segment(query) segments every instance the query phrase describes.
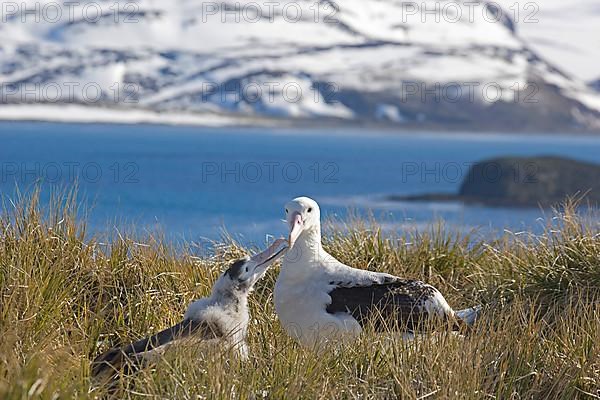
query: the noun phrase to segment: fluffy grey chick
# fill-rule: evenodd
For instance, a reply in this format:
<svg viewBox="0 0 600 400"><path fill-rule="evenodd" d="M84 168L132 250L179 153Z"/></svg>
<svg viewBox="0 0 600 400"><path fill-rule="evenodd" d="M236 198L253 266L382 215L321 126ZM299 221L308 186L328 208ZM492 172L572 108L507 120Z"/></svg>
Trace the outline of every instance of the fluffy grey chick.
<svg viewBox="0 0 600 400"><path fill-rule="evenodd" d="M254 286L265 274L268 268L285 253L288 247L286 239L278 239L264 251L251 257L247 257L234 261L226 271L222 273L214 284L210 296L195 301L189 305L184 316L183 321L152 336L137 341L126 346L113 348L97 357L92 363L92 377L109 372L116 372L122 368L127 360L139 363L147 360L151 360L153 355L175 341L187 338L191 338L203 340L220 339L228 343L239 355L243 359L248 358L248 351L245 339L250 318L248 307L248 297Z"/></svg>

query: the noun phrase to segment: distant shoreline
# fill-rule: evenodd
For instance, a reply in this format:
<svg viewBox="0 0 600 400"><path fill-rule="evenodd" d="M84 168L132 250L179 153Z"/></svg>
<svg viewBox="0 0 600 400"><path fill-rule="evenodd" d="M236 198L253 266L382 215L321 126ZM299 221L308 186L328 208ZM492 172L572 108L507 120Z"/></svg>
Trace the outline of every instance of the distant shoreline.
<svg viewBox="0 0 600 400"><path fill-rule="evenodd" d="M547 208L549 207L541 204L537 205L530 203L526 204L516 203L510 200L496 199L491 199L469 196L464 196L459 194L449 193L426 193L428 194L412 195L390 195L385 198L386 201L401 202L428 203L462 203L471 206L479 206L499 208L524 209Z"/></svg>
<svg viewBox="0 0 600 400"><path fill-rule="evenodd" d="M127 125L145 125L202 128L271 129L284 131L303 130L308 132L317 130L321 133L325 130L342 134L359 132L367 130L384 135L418 133L425 135L436 135L456 134L475 137L498 136L507 136L524 133L528 136L562 136L567 135L591 138L600 136L600 131L588 130L553 130L549 131L528 129L504 132L490 127L468 127L446 126L438 124L401 124L377 123L370 121L330 119L299 119L219 114L215 113L161 112L139 109L120 109L100 107L92 107L75 104L53 105L33 104L29 105L0 105L0 122L29 123L84 124Z"/></svg>

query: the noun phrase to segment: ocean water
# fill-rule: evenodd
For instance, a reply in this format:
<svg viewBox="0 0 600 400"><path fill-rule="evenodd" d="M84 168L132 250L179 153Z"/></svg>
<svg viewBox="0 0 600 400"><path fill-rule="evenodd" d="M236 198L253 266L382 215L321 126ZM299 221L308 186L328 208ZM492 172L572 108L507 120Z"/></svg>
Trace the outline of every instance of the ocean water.
<svg viewBox="0 0 600 400"><path fill-rule="evenodd" d="M375 132L334 130L322 131L182 127L138 125L23 123L0 122L0 191L4 197L14 197L15 188L25 192L38 184L45 190L55 186L66 187L77 181L81 197L89 207L90 231L102 233L116 230L162 231L170 238L198 241L218 240L225 230L243 242L261 244L269 236L285 235L285 226L281 221L284 202L300 195L311 196L320 203L325 218L342 219L350 212L364 215L371 212L390 231L427 229L441 219L447 226L465 231L473 229L491 234L504 231L540 230L546 213L538 209L491 208L450 203L410 203L385 201L387 195L438 192L456 192L471 163L491 157L513 155L558 155L600 163L600 139L573 135L445 134Z"/></svg>

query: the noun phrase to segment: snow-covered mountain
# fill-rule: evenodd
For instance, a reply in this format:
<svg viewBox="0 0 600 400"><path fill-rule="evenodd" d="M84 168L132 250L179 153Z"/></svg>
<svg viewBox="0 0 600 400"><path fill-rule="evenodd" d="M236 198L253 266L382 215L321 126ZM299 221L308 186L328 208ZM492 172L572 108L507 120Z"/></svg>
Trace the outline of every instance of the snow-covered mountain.
<svg viewBox="0 0 600 400"><path fill-rule="evenodd" d="M527 43L534 50L548 61L556 65L567 74L583 81L589 81L600 78L600 0L546 0L534 2L528 0L521 2L514 0L498 0L505 10L515 21L517 32Z"/></svg>
<svg viewBox="0 0 600 400"><path fill-rule="evenodd" d="M60 107L44 108L40 118L76 119L92 108L104 108L102 115L129 110L167 117L175 115L198 116L219 116L247 122L273 120L301 123L386 124L437 129L542 130L600 130L600 95L586 84L563 73L532 50L520 36L510 13L486 1L464 3L431 1L417 3L394 0L293 0L256 2L181 0L144 0L117 3L113 0L66 2L59 8L55 1L3 2L0 32L0 118L36 116L41 104ZM88 106L73 109L61 106L68 102Z"/></svg>

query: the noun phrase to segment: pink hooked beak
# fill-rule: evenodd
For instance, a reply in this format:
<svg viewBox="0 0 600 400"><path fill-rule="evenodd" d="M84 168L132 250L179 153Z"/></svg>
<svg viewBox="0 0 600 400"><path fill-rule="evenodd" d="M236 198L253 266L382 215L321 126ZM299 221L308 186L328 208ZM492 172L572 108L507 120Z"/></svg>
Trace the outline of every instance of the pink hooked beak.
<svg viewBox="0 0 600 400"><path fill-rule="evenodd" d="M289 247L292 248L295 242L301 234L303 227L303 222L301 214L295 210L290 216L288 220L290 227L290 231L288 239Z"/></svg>
<svg viewBox="0 0 600 400"><path fill-rule="evenodd" d="M288 247L285 239L278 239L266 249L262 252L252 256L250 260L255 262L258 267L265 264L269 265L278 259L284 252Z"/></svg>

